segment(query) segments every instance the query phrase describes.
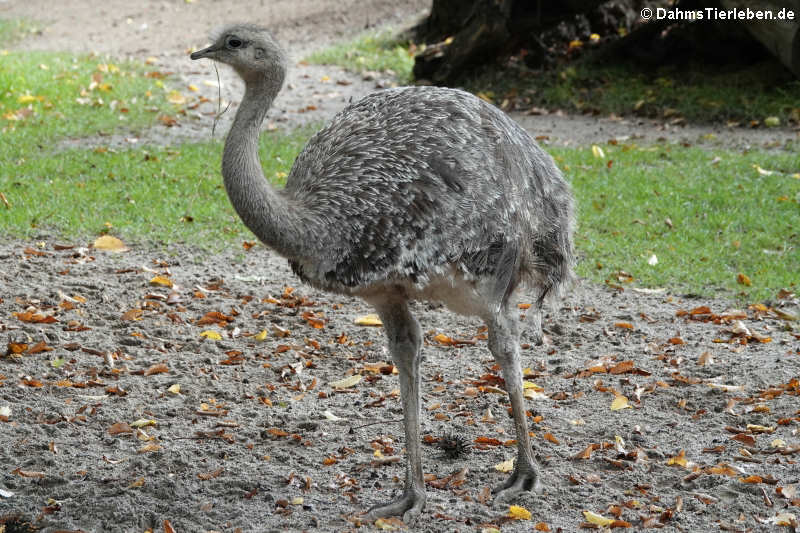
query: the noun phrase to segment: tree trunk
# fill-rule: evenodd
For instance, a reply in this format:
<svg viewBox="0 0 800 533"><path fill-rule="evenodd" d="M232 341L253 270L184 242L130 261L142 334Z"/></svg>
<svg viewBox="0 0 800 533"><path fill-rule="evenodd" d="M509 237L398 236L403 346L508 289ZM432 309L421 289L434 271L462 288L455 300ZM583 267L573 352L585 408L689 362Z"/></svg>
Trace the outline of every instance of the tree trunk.
<svg viewBox="0 0 800 533"><path fill-rule="evenodd" d="M773 13L774 20L759 20L755 19L739 21L755 39L759 42L797 76L800 77L800 1L796 0L780 2L768 0L745 1L741 0L719 0L722 7L727 10L732 9L758 11L769 11ZM782 11L786 12L790 10L794 13L794 20L778 20L778 14Z"/></svg>
<svg viewBox="0 0 800 533"><path fill-rule="evenodd" d="M414 75L417 80L426 80L439 85L451 83L471 67L518 48L520 44L535 39L542 29L551 26L568 17L591 10L601 4L605 0L567 0L559 3L546 0L433 0L430 16L416 29L419 38L430 45L415 58Z"/></svg>

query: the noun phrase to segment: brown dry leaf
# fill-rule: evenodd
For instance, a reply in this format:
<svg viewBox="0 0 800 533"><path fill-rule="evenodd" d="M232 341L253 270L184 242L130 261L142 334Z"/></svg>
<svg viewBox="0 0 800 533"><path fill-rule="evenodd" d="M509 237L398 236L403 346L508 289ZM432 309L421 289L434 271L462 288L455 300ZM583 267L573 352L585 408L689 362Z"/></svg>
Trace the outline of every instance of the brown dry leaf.
<svg viewBox="0 0 800 533"><path fill-rule="evenodd" d="M583 450L574 456L572 457L575 459L589 459L593 451L596 450L601 449L602 445L595 443L590 444Z"/></svg>
<svg viewBox="0 0 800 533"><path fill-rule="evenodd" d="M108 432L112 435L132 433L133 431L132 427L128 424L124 422L119 422L114 424L109 428Z"/></svg>
<svg viewBox="0 0 800 533"><path fill-rule="evenodd" d="M11 473L17 475L21 477L32 478L45 478L45 472L28 471L22 470L19 468L15 468Z"/></svg>
<svg viewBox="0 0 800 533"><path fill-rule="evenodd" d="M46 345L44 341L40 341L28 349L27 354L31 355L43 352L53 351L53 348Z"/></svg>
<svg viewBox="0 0 800 533"><path fill-rule="evenodd" d="M706 351L699 356L697 360L697 365L700 366L709 365L714 364L714 359L710 352Z"/></svg>
<svg viewBox="0 0 800 533"><path fill-rule="evenodd" d="M757 475L751 475L743 478L739 478L739 481L743 483L757 484L763 482L763 478Z"/></svg>
<svg viewBox="0 0 800 533"><path fill-rule="evenodd" d="M142 309L131 309L123 314L121 317L121 320L126 321L134 321L141 320L143 313Z"/></svg>
<svg viewBox="0 0 800 533"><path fill-rule="evenodd" d="M213 479L219 476L223 473L224 469L221 467L211 472L203 473L198 473L197 476L199 479L204 481L208 480Z"/></svg>
<svg viewBox="0 0 800 533"><path fill-rule="evenodd" d="M776 488L776 492L784 498L791 500L793 500L798 497L799 492L798 491L798 486L793 484L789 485Z"/></svg>
<svg viewBox="0 0 800 533"><path fill-rule="evenodd" d="M557 445L561 444L560 443L556 437L550 433L543 433L542 438L543 438L548 441Z"/></svg>
<svg viewBox="0 0 800 533"><path fill-rule="evenodd" d="M735 435L730 439L736 440L745 444L751 447L754 447L756 443L756 439L751 435L749 435L744 433L740 433Z"/></svg>
<svg viewBox="0 0 800 533"><path fill-rule="evenodd" d="M18 355L23 353L27 351L29 347L27 343L22 343L8 342L7 347L6 355Z"/></svg>
<svg viewBox="0 0 800 533"><path fill-rule="evenodd" d="M271 324L273 334L275 337L284 338L290 336L291 334L290 330L281 327L275 324Z"/></svg>
<svg viewBox="0 0 800 533"><path fill-rule="evenodd" d="M634 327L631 323L625 322L616 322L614 325L615 327L623 329L630 329L630 330L634 329Z"/></svg>
<svg viewBox="0 0 800 533"><path fill-rule="evenodd" d="M169 520L165 519L162 524L163 525L164 533L176 533L175 529L174 529Z"/></svg>
<svg viewBox="0 0 800 533"><path fill-rule="evenodd" d="M742 273L738 273L737 276L737 283L743 285L747 286L751 286L752 283L750 278L746 275Z"/></svg>
<svg viewBox="0 0 800 533"><path fill-rule="evenodd" d="M687 343L681 338L679 337L674 337L669 339L668 338L668 342L673 345L683 345Z"/></svg>
<svg viewBox="0 0 800 533"><path fill-rule="evenodd" d="M323 329L325 325L325 321L317 317L310 311L306 311L301 315L304 320L315 329Z"/></svg>
<svg viewBox="0 0 800 533"><path fill-rule="evenodd" d="M137 453L141 454L145 453L149 453L159 451L161 450L161 446L158 444L153 443L149 443L137 450Z"/></svg>
<svg viewBox="0 0 800 533"><path fill-rule="evenodd" d="M27 311L23 312L15 312L11 314L20 320L20 321L28 323L54 323L59 321L55 317L51 316L47 316L31 311Z"/></svg>
<svg viewBox="0 0 800 533"><path fill-rule="evenodd" d="M338 459L332 456L328 456L330 457L326 457L323 461L323 465L328 466L338 463Z"/></svg>
<svg viewBox="0 0 800 533"><path fill-rule="evenodd" d="M533 528L537 531L547 532L551 531L548 525L544 522L538 522Z"/></svg>
<svg viewBox="0 0 800 533"><path fill-rule="evenodd" d="M201 325L216 324L223 327L227 326L230 322L234 321L234 317L226 315L220 312L216 311L211 311L206 313L203 317L195 321L195 325Z"/></svg>
<svg viewBox="0 0 800 533"><path fill-rule="evenodd" d="M479 436L473 441L477 444L481 444L493 446L499 446L503 444L499 439L483 436Z"/></svg>
<svg viewBox="0 0 800 533"><path fill-rule="evenodd" d="M667 464L669 466L677 465L676 466L686 467L688 462L685 456L685 450L681 449L679 453L675 456L668 459Z"/></svg>
<svg viewBox="0 0 800 533"><path fill-rule="evenodd" d="M607 373L614 374L621 374L630 372L634 367L634 361L622 361L609 369Z"/></svg>
<svg viewBox="0 0 800 533"><path fill-rule="evenodd" d="M144 371L144 376L148 376L156 374L165 373L169 372L169 367L164 363L159 363L152 365Z"/></svg>
<svg viewBox="0 0 800 533"><path fill-rule="evenodd" d="M705 470L706 473L714 475L723 475L732 477L738 475L739 473L738 471L726 464L723 463L718 465L710 467Z"/></svg>
<svg viewBox="0 0 800 533"><path fill-rule="evenodd" d="M108 235L104 235L99 237L94 241L93 245L94 249L117 253L125 252L129 250L125 244L118 238Z"/></svg>

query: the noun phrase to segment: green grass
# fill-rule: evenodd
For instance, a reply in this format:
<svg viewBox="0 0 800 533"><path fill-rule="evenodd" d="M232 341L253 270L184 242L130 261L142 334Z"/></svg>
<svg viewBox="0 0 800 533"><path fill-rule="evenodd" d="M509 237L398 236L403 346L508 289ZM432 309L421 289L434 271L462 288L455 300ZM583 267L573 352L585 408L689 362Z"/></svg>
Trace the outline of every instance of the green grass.
<svg viewBox="0 0 800 533"><path fill-rule="evenodd" d="M623 271L633 276L637 285L648 287L664 287L707 295L739 293L744 299L762 299L774 296L777 289L800 284L800 155L787 152L774 153L752 152L746 154L669 145L639 146L604 146L604 158L595 157L591 148L551 150L572 182L579 206L579 226L575 241L581 257L578 273L598 281L608 280L620 286L616 273ZM740 272L752 280L750 288L736 282ZM659 260L654 266L647 263L653 254Z"/></svg>
<svg viewBox="0 0 800 533"><path fill-rule="evenodd" d="M313 53L304 60L313 64L336 65L356 73L362 73L368 71L375 71L390 74L401 84L409 84L412 80L411 72L414 62L413 54L409 50L409 43L398 38L389 29L377 33L373 32L362 34L350 42L336 45Z"/></svg>
<svg viewBox="0 0 800 533"><path fill-rule="evenodd" d="M135 150L75 149L29 157L15 167L12 175L0 177L0 188L13 208L5 210L1 204L0 232L6 236L31 237L41 233L56 234L65 238L86 238L106 231L127 239L157 243L189 242L207 249L218 249L233 242L254 239L238 219L227 198L220 175L221 141L181 145L177 147L150 147ZM291 134L269 133L262 137L261 154L265 175L277 183L283 179L310 132L303 130Z"/></svg>
<svg viewBox="0 0 800 533"><path fill-rule="evenodd" d="M129 129L141 128L154 122L160 113L175 111L166 101L163 85L159 80L147 77L143 66L130 63L115 64L107 58L40 52L24 52L12 51L2 57L3 68L0 72L0 139L13 139L13 143L4 143L0 149L0 157L14 159L28 156L30 148L48 149L56 139L109 133L122 127Z"/></svg>
<svg viewBox="0 0 800 533"><path fill-rule="evenodd" d="M713 69L699 65L688 67L665 67L653 72L643 71L627 64L595 65L587 58L555 71L537 73L523 69L490 67L465 81L466 87L473 92L495 93L497 101L507 98L524 98L532 105L554 109L601 114L634 115L669 120L684 119L690 122L737 122L744 127L756 120L761 125L767 117L777 117L782 124L800 123L800 81L793 78L777 62L769 61L735 69Z"/></svg>

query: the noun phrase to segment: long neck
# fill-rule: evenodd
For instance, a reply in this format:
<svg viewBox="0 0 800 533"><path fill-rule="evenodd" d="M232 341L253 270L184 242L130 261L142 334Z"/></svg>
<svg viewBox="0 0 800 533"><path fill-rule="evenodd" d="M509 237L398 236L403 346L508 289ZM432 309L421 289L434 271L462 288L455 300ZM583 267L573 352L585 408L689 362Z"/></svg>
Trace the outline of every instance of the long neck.
<svg viewBox="0 0 800 533"><path fill-rule="evenodd" d="M304 240L295 233L302 226L295 219L298 212L287 204L286 198L273 188L264 177L258 154L258 144L261 125L271 104L281 87L284 78L280 75L274 79L268 78L247 81L245 94L225 143L222 164L222 172L227 193L232 204L245 225L263 242L285 257L296 257L299 252L296 245Z"/></svg>

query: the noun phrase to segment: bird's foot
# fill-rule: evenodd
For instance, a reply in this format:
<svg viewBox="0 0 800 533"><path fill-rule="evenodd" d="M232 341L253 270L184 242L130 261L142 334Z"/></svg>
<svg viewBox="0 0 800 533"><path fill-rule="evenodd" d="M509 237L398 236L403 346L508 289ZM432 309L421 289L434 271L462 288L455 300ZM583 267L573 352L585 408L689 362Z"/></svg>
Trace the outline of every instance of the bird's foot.
<svg viewBox="0 0 800 533"><path fill-rule="evenodd" d="M492 489L495 494L494 504L503 504L513 499L523 492L528 492L541 493L542 487L538 470L532 465L518 464L511 476L502 484Z"/></svg>
<svg viewBox="0 0 800 533"><path fill-rule="evenodd" d="M386 504L376 506L371 508L364 517L367 520L375 520L379 518L394 516L401 516L404 523L409 526L415 523L424 508L426 501L426 496L424 492L408 488L403 491L402 496Z"/></svg>

